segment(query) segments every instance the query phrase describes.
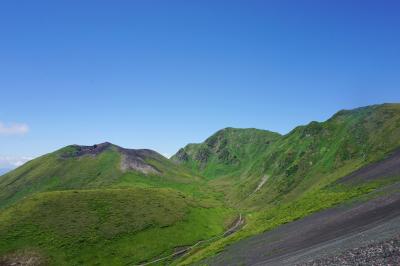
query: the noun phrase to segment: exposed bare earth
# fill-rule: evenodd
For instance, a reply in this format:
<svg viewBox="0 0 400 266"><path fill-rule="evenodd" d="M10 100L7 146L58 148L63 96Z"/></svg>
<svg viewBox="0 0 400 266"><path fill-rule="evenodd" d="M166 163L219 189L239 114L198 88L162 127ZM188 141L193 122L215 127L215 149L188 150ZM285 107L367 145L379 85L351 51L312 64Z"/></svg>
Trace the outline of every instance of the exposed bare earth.
<svg viewBox="0 0 400 266"><path fill-rule="evenodd" d="M89 155L95 156L99 154L112 146L112 144L108 142L103 143L90 146L78 145L72 145L76 150L73 154L69 154L65 156L67 157L78 157L82 156Z"/></svg>
<svg viewBox="0 0 400 266"><path fill-rule="evenodd" d="M294 222L279 227L271 231L243 240L231 245L218 255L204 262L208 265L292 265L308 263L307 265L381 265L387 265L389 254L392 254L392 260L396 261L398 257L398 238L396 238L400 233L400 184L395 184L381 191L381 195L367 201L355 202L319 212ZM383 161L370 165L355 172L338 181L348 183L398 176L400 172L400 152L397 151Z"/></svg>
<svg viewBox="0 0 400 266"><path fill-rule="evenodd" d="M28 251L24 250L26 251L22 251L15 253L13 253L3 257L0 257L0 266L42 266L47 264L43 258L37 253L33 251Z"/></svg>
<svg viewBox="0 0 400 266"><path fill-rule="evenodd" d="M400 150L396 150L398 151L393 152L389 157L381 161L371 164L356 171L351 174L344 177L339 180L339 183L356 183L375 180L385 178L396 176L400 176Z"/></svg>
<svg viewBox="0 0 400 266"><path fill-rule="evenodd" d="M152 151L144 150L137 150L121 149L120 151L122 156L121 165L121 169L122 171L133 170L141 172L145 174L159 174L160 172L154 167L147 163L146 164L145 158L144 160L146 154L151 152Z"/></svg>
<svg viewBox="0 0 400 266"><path fill-rule="evenodd" d="M67 155L66 157L96 156L104 151L108 149L114 148L118 150L121 155L121 162L120 167L123 172L127 171L132 170L141 172L145 174L160 174L160 171L151 165L146 162L146 158L153 158L158 159L161 155L151 150L145 149L126 149L110 143L108 142L90 146L73 145L77 150L72 154Z"/></svg>
<svg viewBox="0 0 400 266"><path fill-rule="evenodd" d="M400 233L400 193L395 193L390 196L383 196L368 202L359 203L349 206L343 206L323 211L294 222L287 224L269 232L237 242L215 257L206 262L211 265L293 265L297 263L307 262L318 257L332 255L357 246L384 238L389 238Z"/></svg>

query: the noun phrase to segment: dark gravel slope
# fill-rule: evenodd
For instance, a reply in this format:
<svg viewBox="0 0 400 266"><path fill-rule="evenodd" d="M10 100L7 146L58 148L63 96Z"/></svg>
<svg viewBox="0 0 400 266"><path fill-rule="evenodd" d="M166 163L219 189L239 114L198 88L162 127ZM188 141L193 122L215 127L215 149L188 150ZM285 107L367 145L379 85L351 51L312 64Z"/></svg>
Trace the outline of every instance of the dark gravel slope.
<svg viewBox="0 0 400 266"><path fill-rule="evenodd" d="M341 253L353 248L358 248L373 243L391 238L400 233L400 191L400 184L395 184L381 191L382 195L368 201L349 204L344 205L319 212L297 221L287 224L268 232L237 242L215 257L209 259L205 262L210 265L294 265L298 263L304 263L319 258ZM362 168L342 178L337 182L349 184L374 180L380 178L388 178L400 176L400 150L397 150L385 159Z"/></svg>
<svg viewBox="0 0 400 266"><path fill-rule="evenodd" d="M357 203L350 205L342 206L326 210L312 215L305 218L282 226L274 230L238 242L230 246L224 251L215 257L205 262L210 265L293 265L297 263L306 262L311 260L319 256L324 256L331 255L331 252L340 252L353 246L346 246L346 242L358 245L361 243L360 239L371 231L371 238L367 237L366 241L376 240L381 236L391 237L395 234L400 233L400 193L396 193L386 196L382 196L367 202ZM373 229L377 232L372 233Z"/></svg>
<svg viewBox="0 0 400 266"><path fill-rule="evenodd" d="M373 265L375 266L400 265L400 237L399 235L395 237L388 240L375 243L363 247L350 249L337 255L314 260L307 263L297 265L302 266L337 265Z"/></svg>
<svg viewBox="0 0 400 266"><path fill-rule="evenodd" d="M373 163L368 165L338 180L338 183L357 183L375 180L378 179L395 177L396 176L400 176L400 148L383 160L375 163Z"/></svg>

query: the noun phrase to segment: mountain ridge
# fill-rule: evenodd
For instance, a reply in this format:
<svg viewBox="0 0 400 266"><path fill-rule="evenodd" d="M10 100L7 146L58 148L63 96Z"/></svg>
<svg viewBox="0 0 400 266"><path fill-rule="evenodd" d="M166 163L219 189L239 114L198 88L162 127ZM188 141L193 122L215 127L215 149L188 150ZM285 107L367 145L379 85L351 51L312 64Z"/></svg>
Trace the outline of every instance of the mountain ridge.
<svg viewBox="0 0 400 266"><path fill-rule="evenodd" d="M271 141L270 145L262 147L261 151L245 150L254 153L248 156L253 159L238 171L230 171L235 166L226 166L226 171L215 172L199 171L208 178L217 178L215 182L220 189L226 191L231 201L241 201L255 190L258 192L251 198L252 204L258 197L260 202L268 202L281 195L296 195L296 186L309 182L304 178L305 174L311 180L319 174L344 171L343 175L348 174L343 167L353 164L352 170L382 158L396 147L400 146L399 136L400 132L400 104L382 104L362 107L350 110L342 110L337 112L325 121L321 122L312 121L305 125L298 126L285 135L279 135ZM186 153L190 158L180 161L180 163L196 169L191 161L202 161L198 156ZM271 176L261 187L257 189L262 179L266 175ZM179 160L179 152L172 159ZM196 145L206 146L208 138L205 142ZM268 140L264 137L258 143Z"/></svg>
<svg viewBox="0 0 400 266"><path fill-rule="evenodd" d="M255 156L278 138L281 134L271 131L253 128L236 128L228 127L218 131L206 139L204 142L196 144L189 144L179 150L171 159L176 162L182 164L211 178L237 171L240 171L248 165L249 161L253 159ZM226 170L220 165L228 167Z"/></svg>
<svg viewBox="0 0 400 266"><path fill-rule="evenodd" d="M152 180L161 179L168 180L174 183L188 183L188 179L199 179L187 170L175 164L157 152L147 149L126 149L108 142L88 146L84 145L69 145L54 152L43 155L28 162L22 166L4 175L0 180L0 206L7 206L21 198L34 193L44 191L83 188L99 188L109 186L129 186L137 182L146 186L144 182L150 183ZM158 181L154 181L155 183L157 186Z"/></svg>
<svg viewBox="0 0 400 266"><path fill-rule="evenodd" d="M161 263L176 265L189 265L212 257L233 243L305 217L313 213L355 200L371 197L381 191L390 194L388 187L400 184L398 153L400 146L400 104L384 104L339 111L324 122L312 121L305 125L298 126L285 135L266 130L251 128L244 129L227 127L218 131L200 143L186 145L169 159L155 151L147 149L127 149L108 142L91 145L70 145L35 159L0 177L0 234L6 241L0 244L0 257L11 252L25 252L25 247L31 247L55 265L66 261L72 264L82 264L94 261L101 264L122 264L151 262L161 258L167 259ZM234 232L225 236L225 231L239 218L244 223ZM74 232L77 239L69 238L64 232ZM184 251L179 258L170 255L179 253L179 249ZM137 231L129 225L138 224ZM388 171L373 171L389 167ZM51 244L55 238L59 246ZM104 255L97 255L99 249ZM107 242L110 248L103 245Z"/></svg>

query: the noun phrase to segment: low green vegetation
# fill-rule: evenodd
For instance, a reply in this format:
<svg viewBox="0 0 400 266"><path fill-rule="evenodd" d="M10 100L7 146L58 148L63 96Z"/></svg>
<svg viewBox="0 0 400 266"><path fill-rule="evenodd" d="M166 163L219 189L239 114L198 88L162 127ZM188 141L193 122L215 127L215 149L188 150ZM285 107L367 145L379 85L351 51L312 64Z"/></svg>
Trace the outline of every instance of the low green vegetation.
<svg viewBox="0 0 400 266"><path fill-rule="evenodd" d="M196 250L179 262L185 265L203 259L222 250L224 246L243 238L269 230L283 224L303 217L312 213L358 197L367 194L376 188L398 180L386 179L366 184L354 184L341 187L335 184L338 179L364 166L383 158L400 146L400 104L385 104L355 109L350 111L341 111L325 122L312 122L308 125L297 127L288 134L276 139L259 154L255 156L250 166L243 168L241 172L230 175L213 176L209 184L218 191L225 194L226 201L246 213L246 226L239 232L227 238L218 241L205 248ZM261 187L257 187L266 176L266 181Z"/></svg>
<svg viewBox="0 0 400 266"><path fill-rule="evenodd" d="M51 265L133 265L170 255L201 240L214 239L197 246L179 258L170 257L158 264L177 264L186 265L198 262L221 251L225 246L244 238L266 231L324 209L368 195L378 188L400 181L399 177L383 178L367 182L340 184L341 178L366 165L381 160L400 147L400 104L385 104L339 112L325 122L312 122L305 126L299 126L284 136L265 130L227 128L219 131L200 144L190 144L180 150L170 160L151 150L129 150L107 143L91 146L69 146L36 159L9 173L0 178L0 258L17 254L35 254ZM240 213L244 215L246 224L238 232L222 238L213 238L229 228Z"/></svg>
<svg viewBox="0 0 400 266"><path fill-rule="evenodd" d="M198 177L188 170L173 163L155 152L147 150L127 151L117 146L107 143L93 146L69 146L36 159L0 178L0 226L0 259L3 254L36 254L52 265L132 265L155 258L173 253L177 248L190 245L224 232L238 213L226 207L215 192L206 184L204 179ZM124 170L122 165L125 156L134 161L134 167L141 163L158 171L147 173L134 169Z"/></svg>
<svg viewBox="0 0 400 266"><path fill-rule="evenodd" d="M197 172L210 179L227 175L230 176L238 175L246 170L252 164L255 159L278 139L280 138L280 134L270 131L251 128L247 129L226 128L217 132L200 144L190 144L178 151L171 159Z"/></svg>
<svg viewBox="0 0 400 266"><path fill-rule="evenodd" d="M209 184L225 195L227 202L232 205L239 204L251 209L263 209L267 203L293 200L302 195L304 191L316 186L324 185L353 171L365 165L383 158L400 145L400 104L385 104L359 108L348 111L340 111L331 118L324 122L312 122L305 126L300 126L283 136L267 131L259 131L251 129L234 129L228 128L218 132L201 144L190 144L171 158L193 169L198 169L199 173L210 180ZM237 156L238 160L230 160L220 161L221 154L230 153L229 159ZM254 193L261 181L265 176L269 177L253 197L248 196ZM207 150L207 156L202 156L202 150Z"/></svg>
<svg viewBox="0 0 400 266"><path fill-rule="evenodd" d="M342 185L335 185L307 192L299 198L289 203L278 203L265 206L264 211L246 212L246 224L244 228L231 236L218 240L207 246L194 250L189 254L174 262L175 265L190 265L198 262L216 254L222 250L226 246L242 239L251 236L271 230L281 225L300 219L318 211L332 207L339 204L348 203L352 200L365 200L374 196L373 192L380 188L400 181L400 175L399 177L388 179L368 182L358 186L350 187ZM371 197L362 197L371 194Z"/></svg>
<svg viewBox="0 0 400 266"><path fill-rule="evenodd" d="M235 215L233 211L220 206L196 200L169 189L135 189L74 190L70 191L40 193L24 200L10 208L0 214L0 254L8 253L18 250L39 250L52 265L119 265L134 264L164 255L169 255L178 247L190 245L199 240L210 238L223 232Z"/></svg>
<svg viewBox="0 0 400 266"><path fill-rule="evenodd" d="M267 174L272 176L257 195L263 203L268 202L292 200L301 195L307 190L315 186L325 185L365 165L383 158L395 149L400 146L400 104L385 104L360 108L349 111L340 111L324 123L312 122L306 126L298 127L273 144L253 166L252 171L248 173L250 177Z"/></svg>
<svg viewBox="0 0 400 266"><path fill-rule="evenodd" d="M193 190L193 184L201 180L185 169L176 165L160 155L156 155L151 154L146 157L147 163L160 171L160 174L146 174L136 171L123 171L121 168L122 155L117 146L110 144L101 152L95 155L90 154L79 156L74 155L78 146L75 145L66 147L55 152L43 156L29 162L15 170L1 177L0 182L0 209L9 205L24 197L38 192L49 191L54 191L74 189L90 189L116 187L129 183L144 183L139 180L146 180L147 187L167 187L172 186L185 190Z"/></svg>

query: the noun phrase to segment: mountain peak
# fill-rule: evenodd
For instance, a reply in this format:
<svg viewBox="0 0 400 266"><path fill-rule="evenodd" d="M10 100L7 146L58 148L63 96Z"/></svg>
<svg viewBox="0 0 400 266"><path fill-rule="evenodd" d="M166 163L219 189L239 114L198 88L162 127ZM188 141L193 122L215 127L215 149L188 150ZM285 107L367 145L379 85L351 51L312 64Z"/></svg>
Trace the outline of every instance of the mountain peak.
<svg viewBox="0 0 400 266"><path fill-rule="evenodd" d="M82 145L78 145L76 144L68 146L62 149L61 148L62 153L62 157L66 158L73 157L80 157L86 155L91 155L95 156L103 152L104 151L117 146L109 142L103 142L105 143L95 144L90 146Z"/></svg>
<svg viewBox="0 0 400 266"><path fill-rule="evenodd" d="M91 156L95 157L101 154L106 151L113 151L119 154L121 157L120 169L124 172L132 170L141 172L145 174L160 174L160 172L157 168L146 162L147 159L160 160L166 159L161 155L153 150L145 149L127 149L116 145L109 142L104 142L102 143L88 146L84 145L71 145L61 149L61 157L66 159L69 158L76 158L86 156Z"/></svg>
<svg viewBox="0 0 400 266"><path fill-rule="evenodd" d="M177 152L171 159L177 163L186 164L187 166L194 167L204 173L210 172L212 176L223 173L229 173L240 168L244 168L249 163L262 151L279 138L280 134L270 131L253 128L237 128L227 127L216 132L201 143L195 144L189 144ZM213 168L217 164L217 170Z"/></svg>

